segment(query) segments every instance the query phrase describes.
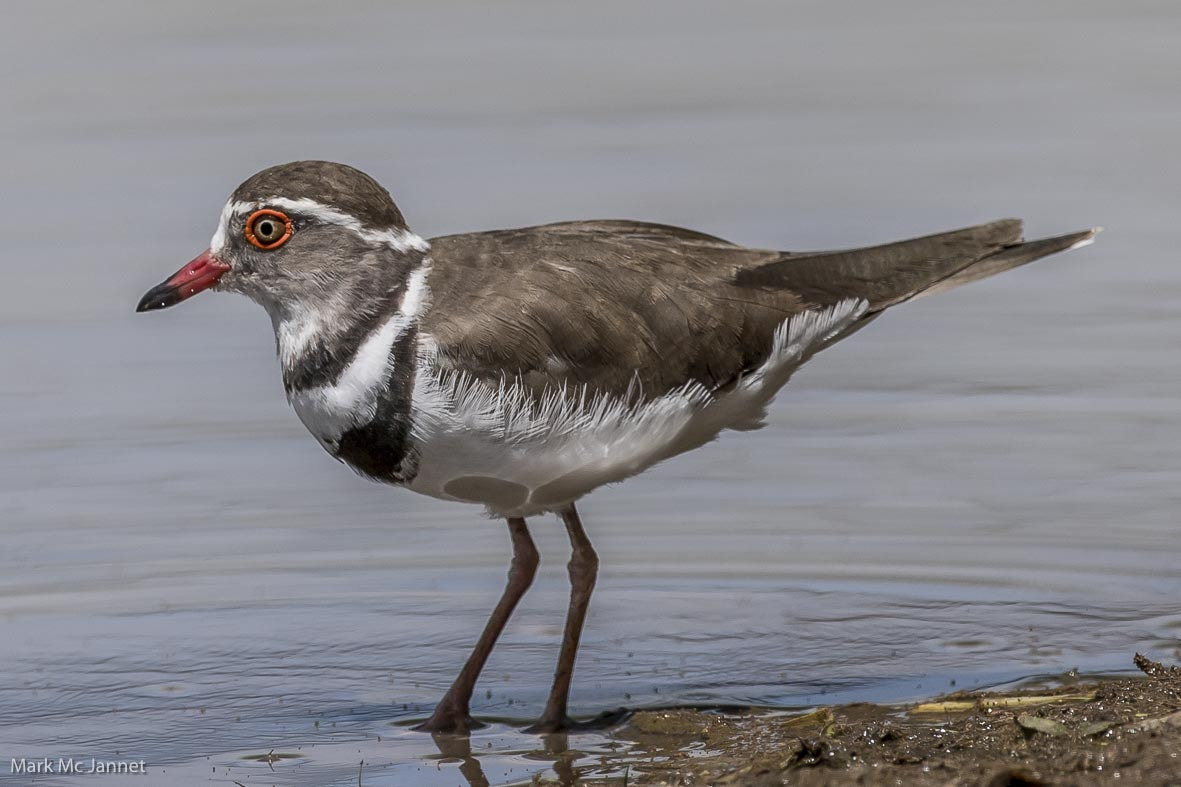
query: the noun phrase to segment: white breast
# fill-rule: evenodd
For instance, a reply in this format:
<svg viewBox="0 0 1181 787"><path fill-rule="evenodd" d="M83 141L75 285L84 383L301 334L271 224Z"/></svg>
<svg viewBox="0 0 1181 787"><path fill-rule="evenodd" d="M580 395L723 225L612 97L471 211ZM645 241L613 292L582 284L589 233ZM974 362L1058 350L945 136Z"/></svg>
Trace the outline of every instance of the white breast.
<svg viewBox="0 0 1181 787"><path fill-rule="evenodd" d="M413 394L412 433L420 448L417 474L409 485L413 490L436 497L480 503L497 515L525 516L561 507L599 486L624 479L666 459L712 440L723 429L753 429L761 426L767 404L809 353L862 317L867 303L850 298L827 310L797 315L779 326L771 354L763 365L720 393L692 384L637 406L626 399L596 396L586 391L554 391L538 400L510 380L494 386L461 373L435 367L435 350L429 336L420 336L419 363Z"/></svg>
<svg viewBox="0 0 1181 787"><path fill-rule="evenodd" d="M353 359L336 381L331 384L292 392L289 398L298 416L311 433L327 448L334 449L341 435L349 429L369 423L375 415L378 394L389 378L391 348L408 323L404 315L398 311L365 340L358 349Z"/></svg>
<svg viewBox="0 0 1181 787"><path fill-rule="evenodd" d="M375 416L378 397L388 384L391 373L391 353L394 343L413 323L429 295L426 285L431 263L429 257L409 275L405 292L397 310L361 343L349 364L333 383L294 391L288 397L297 414L306 427L327 450L334 452L341 436L350 429L368 424ZM285 363L299 356L323 321L318 316L302 314L276 325L280 357Z"/></svg>

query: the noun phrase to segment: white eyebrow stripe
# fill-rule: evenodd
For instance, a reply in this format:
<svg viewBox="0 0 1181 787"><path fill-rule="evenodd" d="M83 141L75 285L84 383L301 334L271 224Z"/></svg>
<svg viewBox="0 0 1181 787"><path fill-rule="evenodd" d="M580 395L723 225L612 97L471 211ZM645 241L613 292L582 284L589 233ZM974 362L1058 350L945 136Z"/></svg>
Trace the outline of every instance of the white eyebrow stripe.
<svg viewBox="0 0 1181 787"><path fill-rule="evenodd" d="M211 240L210 249L215 254L221 251L226 244L231 220L266 205L304 214L319 221L348 229L367 241L385 245L402 252L413 250L426 251L430 249L430 243L407 229L372 230L364 228L359 220L348 214L308 198L295 199L280 197L275 197L257 202L227 201L222 210L217 230Z"/></svg>
<svg viewBox="0 0 1181 787"><path fill-rule="evenodd" d="M412 250L425 251L429 250L429 243L409 230L375 230L365 229L359 220L348 214L308 198L293 199L280 197L264 200L266 204L302 213L323 222L346 228L368 241L386 244L399 251L407 251Z"/></svg>
<svg viewBox="0 0 1181 787"><path fill-rule="evenodd" d="M243 213L251 207L251 203L237 202L231 199L226 202L221 212L218 226L210 242L210 251L215 255L223 250L227 242L229 223L234 216Z"/></svg>

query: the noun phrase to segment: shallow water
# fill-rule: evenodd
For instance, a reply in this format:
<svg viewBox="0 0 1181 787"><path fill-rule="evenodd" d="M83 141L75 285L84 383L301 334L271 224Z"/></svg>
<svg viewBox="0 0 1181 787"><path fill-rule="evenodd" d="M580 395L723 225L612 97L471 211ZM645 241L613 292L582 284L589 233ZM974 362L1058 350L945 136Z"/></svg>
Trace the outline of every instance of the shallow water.
<svg viewBox="0 0 1181 787"><path fill-rule="evenodd" d="M766 430L734 436L586 499L581 510L604 563L574 684L575 712L685 704L802 707L845 700L903 701L948 690L1127 668L1134 649L1172 658L1181 641L1180 418L1181 269L1174 255L1181 128L1179 10L1157 3L1015 3L972 10L916 1L849 13L821 4L601 4L591 13L525 4L356 5L350 19L328 5L288 4L281 16L214 3L146 10L129 2L9 7L0 37L4 114L0 338L0 781L11 757L145 758L155 784L353 784L406 784L518 783L534 774L617 773L626 758L606 732L572 736L566 754L514 728L537 714L546 692L565 608L564 541L555 520L534 521L544 569L491 660L473 710L500 723L472 737L473 760L406 730L445 689L499 592L509 555L505 528L470 509L364 483L324 455L284 405L266 316L243 299L208 295L164 314L132 315L138 296L205 246L226 193L259 166L303 156L348 160L383 180L422 235L588 216L630 216L687 225L760 246L816 249L877 242L1009 215L1025 215L1032 236L1106 225L1096 246L896 311L811 363L776 402Z"/></svg>

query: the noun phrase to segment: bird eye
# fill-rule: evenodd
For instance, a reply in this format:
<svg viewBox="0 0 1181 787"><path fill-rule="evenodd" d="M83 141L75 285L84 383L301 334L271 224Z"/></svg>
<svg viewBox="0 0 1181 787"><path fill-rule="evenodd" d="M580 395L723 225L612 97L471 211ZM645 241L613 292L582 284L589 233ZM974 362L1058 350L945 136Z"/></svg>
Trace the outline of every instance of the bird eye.
<svg viewBox="0 0 1181 787"><path fill-rule="evenodd" d="M245 235L248 241L257 248L268 250L275 249L287 241L293 233L293 226L289 217L280 211L269 209L260 209L251 214L246 221L245 230Z"/></svg>

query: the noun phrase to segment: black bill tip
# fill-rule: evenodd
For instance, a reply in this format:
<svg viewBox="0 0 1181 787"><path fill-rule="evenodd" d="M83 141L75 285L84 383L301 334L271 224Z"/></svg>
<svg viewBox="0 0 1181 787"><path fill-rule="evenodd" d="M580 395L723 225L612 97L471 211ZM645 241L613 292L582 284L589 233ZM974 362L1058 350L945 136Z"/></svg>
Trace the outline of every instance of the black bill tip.
<svg viewBox="0 0 1181 787"><path fill-rule="evenodd" d="M178 303L183 299L180 288L167 283L163 283L148 291L141 299L136 308L136 313L170 307Z"/></svg>

